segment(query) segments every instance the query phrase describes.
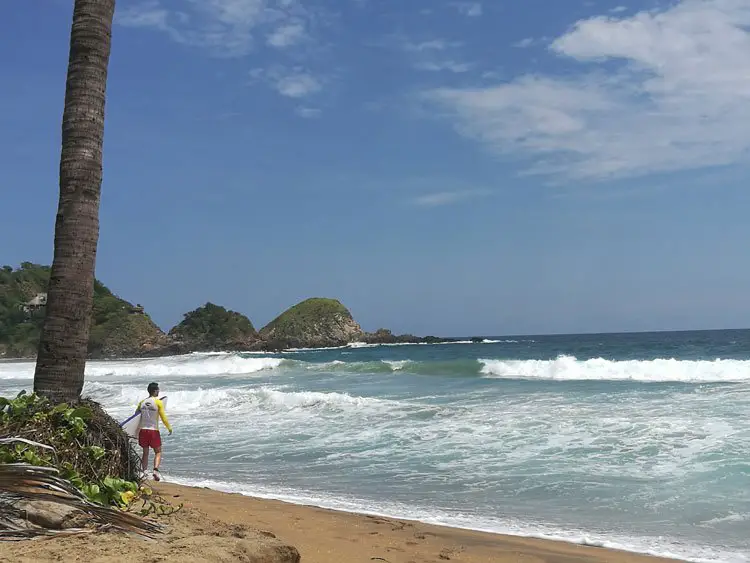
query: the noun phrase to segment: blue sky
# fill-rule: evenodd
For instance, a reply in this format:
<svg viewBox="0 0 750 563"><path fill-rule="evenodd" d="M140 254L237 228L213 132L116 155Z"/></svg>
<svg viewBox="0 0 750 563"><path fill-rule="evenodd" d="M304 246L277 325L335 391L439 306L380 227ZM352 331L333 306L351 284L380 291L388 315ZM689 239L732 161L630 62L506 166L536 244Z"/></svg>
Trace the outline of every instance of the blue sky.
<svg viewBox="0 0 750 563"><path fill-rule="evenodd" d="M244 312L260 327L289 305L309 296L340 297L365 328L456 335L743 327L750 326L749 196L750 98L750 3L746 0L496 2L425 0L118 0L108 92L98 276L124 298L142 303L164 329L179 321L182 313L210 300ZM72 0L31 0L2 4L0 52L3 74L0 150L0 262L51 261L62 109Z"/></svg>

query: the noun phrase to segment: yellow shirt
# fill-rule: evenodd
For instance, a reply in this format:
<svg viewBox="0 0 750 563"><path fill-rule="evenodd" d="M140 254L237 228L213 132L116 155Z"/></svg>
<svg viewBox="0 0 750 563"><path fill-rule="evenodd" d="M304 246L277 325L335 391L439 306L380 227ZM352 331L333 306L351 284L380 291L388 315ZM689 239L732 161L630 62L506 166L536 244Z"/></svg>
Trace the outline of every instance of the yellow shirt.
<svg viewBox="0 0 750 563"><path fill-rule="evenodd" d="M139 403L136 412L140 412L141 416L139 429L159 430L159 417L167 428L171 433L172 429L166 415L162 400L155 397L149 397Z"/></svg>

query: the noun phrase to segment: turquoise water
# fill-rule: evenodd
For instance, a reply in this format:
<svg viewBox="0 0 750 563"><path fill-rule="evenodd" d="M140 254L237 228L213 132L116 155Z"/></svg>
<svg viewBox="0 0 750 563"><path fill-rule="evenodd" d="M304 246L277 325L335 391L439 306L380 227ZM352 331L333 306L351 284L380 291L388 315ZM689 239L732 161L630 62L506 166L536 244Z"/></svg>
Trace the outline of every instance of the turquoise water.
<svg viewBox="0 0 750 563"><path fill-rule="evenodd" d="M291 352L283 355L217 354L88 364L86 393L100 401L118 418L129 414L150 380L157 380L169 398L168 411L177 432L166 440L164 474L175 481L349 510L366 511L439 523L515 534L548 537L704 561L750 562L750 330L709 332L502 338L482 344L359 347ZM31 364L0 362L0 395L30 387Z"/></svg>

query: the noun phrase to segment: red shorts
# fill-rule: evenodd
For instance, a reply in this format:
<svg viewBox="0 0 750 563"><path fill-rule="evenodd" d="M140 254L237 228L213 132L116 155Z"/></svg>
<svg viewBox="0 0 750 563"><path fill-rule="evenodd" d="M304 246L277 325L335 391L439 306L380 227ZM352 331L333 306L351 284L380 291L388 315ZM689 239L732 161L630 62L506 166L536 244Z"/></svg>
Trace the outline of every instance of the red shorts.
<svg viewBox="0 0 750 563"><path fill-rule="evenodd" d="M156 449L161 447L161 438L159 430L141 429L138 437L139 445L144 448L149 447Z"/></svg>

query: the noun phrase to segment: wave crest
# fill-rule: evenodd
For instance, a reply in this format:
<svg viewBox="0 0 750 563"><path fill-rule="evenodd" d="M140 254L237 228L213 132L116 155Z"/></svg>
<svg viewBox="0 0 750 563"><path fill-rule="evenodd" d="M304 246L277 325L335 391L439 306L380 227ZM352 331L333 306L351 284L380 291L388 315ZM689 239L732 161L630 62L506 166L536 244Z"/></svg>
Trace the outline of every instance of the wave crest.
<svg viewBox="0 0 750 563"><path fill-rule="evenodd" d="M668 382L705 383L728 382L750 382L750 360L679 360L675 359L629 360L615 361L599 358L580 360L572 356L560 356L553 360L507 360L485 359L479 361L482 365L481 374L487 378L508 379L531 379L561 381L583 381L587 380L610 381Z"/></svg>
<svg viewBox="0 0 750 563"><path fill-rule="evenodd" d="M285 410L327 409L334 410L397 406L397 402L336 392L290 391L268 386L255 388L202 388L183 390L171 390L166 387L163 391L168 397L168 412L174 414L206 413L215 407L220 407L220 412L245 410L249 407L258 409ZM126 386L95 382L88 382L85 387L84 395L103 402L116 409L134 408L139 401L145 398L144 389L130 385Z"/></svg>

